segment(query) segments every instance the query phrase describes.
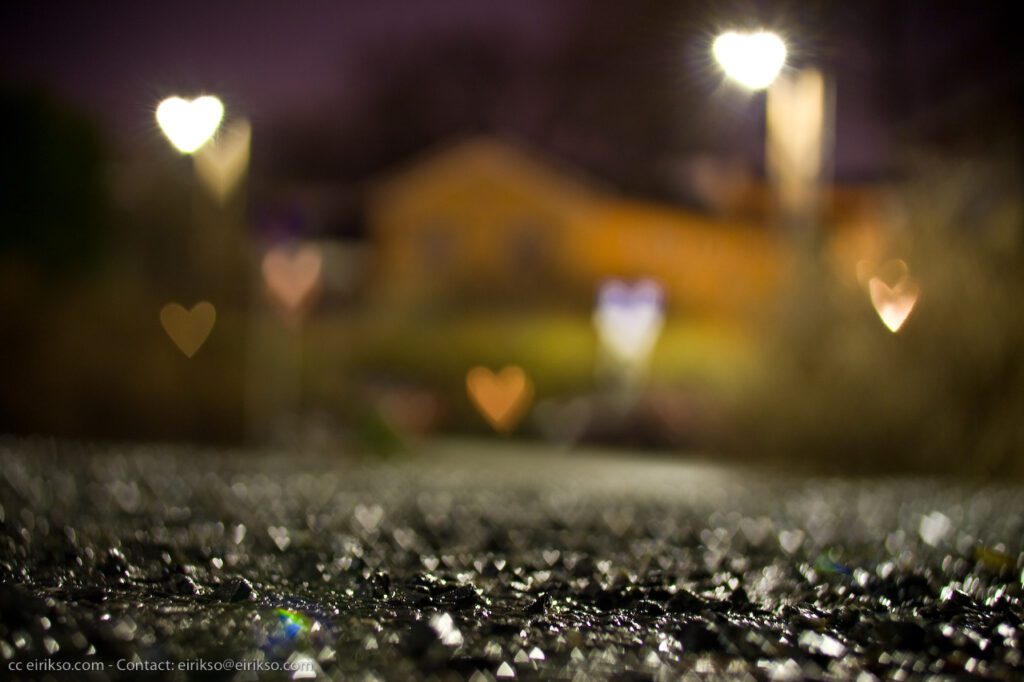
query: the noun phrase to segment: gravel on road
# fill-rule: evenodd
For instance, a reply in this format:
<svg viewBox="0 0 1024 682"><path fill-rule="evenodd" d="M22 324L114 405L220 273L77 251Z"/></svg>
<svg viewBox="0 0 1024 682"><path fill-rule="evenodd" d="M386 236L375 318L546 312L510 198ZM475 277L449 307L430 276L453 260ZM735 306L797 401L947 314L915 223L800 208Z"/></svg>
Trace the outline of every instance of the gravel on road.
<svg viewBox="0 0 1024 682"><path fill-rule="evenodd" d="M1022 679L1024 487L1013 484L899 478L855 479L793 477L626 453L576 452L504 442L440 442L400 461L362 463L338 456L169 446L92 446L8 440L0 449L0 674L22 679L133 679L144 670L150 679L536 680L797 679Z"/></svg>

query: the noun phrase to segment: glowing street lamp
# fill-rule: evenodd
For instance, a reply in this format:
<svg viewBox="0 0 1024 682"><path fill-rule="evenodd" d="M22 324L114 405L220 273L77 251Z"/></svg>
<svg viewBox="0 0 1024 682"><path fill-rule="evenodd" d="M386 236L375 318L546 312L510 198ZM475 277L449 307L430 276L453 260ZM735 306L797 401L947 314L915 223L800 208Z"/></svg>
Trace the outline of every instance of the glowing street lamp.
<svg viewBox="0 0 1024 682"><path fill-rule="evenodd" d="M830 93L823 74L815 68L791 69L782 74L787 58L787 46L779 36L769 31L761 30L753 32L728 31L717 37L712 46L713 55L728 77L750 90L766 90L766 170L774 188L775 197L784 223L799 235L810 236L813 232L820 204L821 183L824 178L831 127Z"/></svg>
<svg viewBox="0 0 1024 682"><path fill-rule="evenodd" d="M755 90L765 89L775 80L785 63L787 52L785 44L779 36L767 31L744 33L730 31L718 36L714 42L712 48L714 56L727 75L748 89Z"/></svg>
<svg viewBox="0 0 1024 682"><path fill-rule="evenodd" d="M219 126L224 114L224 106L216 96L205 95L189 100L178 97L170 97L161 102L156 111L157 122L172 145L184 154L190 154L196 151L212 138Z"/></svg>

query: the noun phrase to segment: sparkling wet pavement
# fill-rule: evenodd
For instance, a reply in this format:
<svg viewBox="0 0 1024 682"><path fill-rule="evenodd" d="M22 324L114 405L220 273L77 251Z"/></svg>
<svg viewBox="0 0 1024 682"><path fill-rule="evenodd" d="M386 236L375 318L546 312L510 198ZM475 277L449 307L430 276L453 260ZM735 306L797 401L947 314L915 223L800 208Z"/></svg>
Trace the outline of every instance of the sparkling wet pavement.
<svg viewBox="0 0 1024 682"><path fill-rule="evenodd" d="M0 660L7 675L12 663L102 661L107 670L72 674L77 679L134 678L120 666L187 661L302 664L298 674L347 679L678 679L682 676L765 679L1019 679L1024 673L1021 649L1024 487L905 479L861 480L785 478L700 464L477 443L439 444L408 461L358 466L341 458L275 453L197 451L174 447L103 448L12 442L0 448ZM289 679L293 673L204 669L202 679ZM189 679L196 672L152 671L147 679Z"/></svg>

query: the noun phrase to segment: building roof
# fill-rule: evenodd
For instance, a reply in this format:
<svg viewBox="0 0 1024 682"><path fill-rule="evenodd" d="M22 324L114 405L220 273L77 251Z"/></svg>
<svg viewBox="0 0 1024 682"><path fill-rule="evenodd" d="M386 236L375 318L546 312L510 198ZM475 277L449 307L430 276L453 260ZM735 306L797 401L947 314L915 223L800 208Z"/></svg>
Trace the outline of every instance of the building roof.
<svg viewBox="0 0 1024 682"><path fill-rule="evenodd" d="M611 188L602 186L600 182L528 148L523 144L489 136L473 136L452 141L430 149L420 154L397 171L378 181L370 193L370 204L389 201L399 192L407 199L422 192L433 193L439 185L462 182L466 178L499 180L504 183L521 184L535 196L549 197L560 202L589 202L613 192Z"/></svg>

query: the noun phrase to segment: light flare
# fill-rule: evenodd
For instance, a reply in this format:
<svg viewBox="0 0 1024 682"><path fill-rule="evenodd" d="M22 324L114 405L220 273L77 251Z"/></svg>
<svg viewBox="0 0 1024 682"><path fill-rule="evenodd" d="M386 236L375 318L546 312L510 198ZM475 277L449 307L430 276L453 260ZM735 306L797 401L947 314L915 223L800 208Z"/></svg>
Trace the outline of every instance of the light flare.
<svg viewBox="0 0 1024 682"><path fill-rule="evenodd" d="M714 42L712 48L714 56L728 76L751 90L760 90L766 88L775 80L785 63L787 55L787 49L781 38L776 34L766 31L747 33L729 31L719 36Z"/></svg>
<svg viewBox="0 0 1024 682"><path fill-rule="evenodd" d="M190 154L196 151L211 139L219 126L224 114L224 106L216 96L204 95L190 101L176 96L165 99L157 106L156 119L161 129L174 147L184 154Z"/></svg>

